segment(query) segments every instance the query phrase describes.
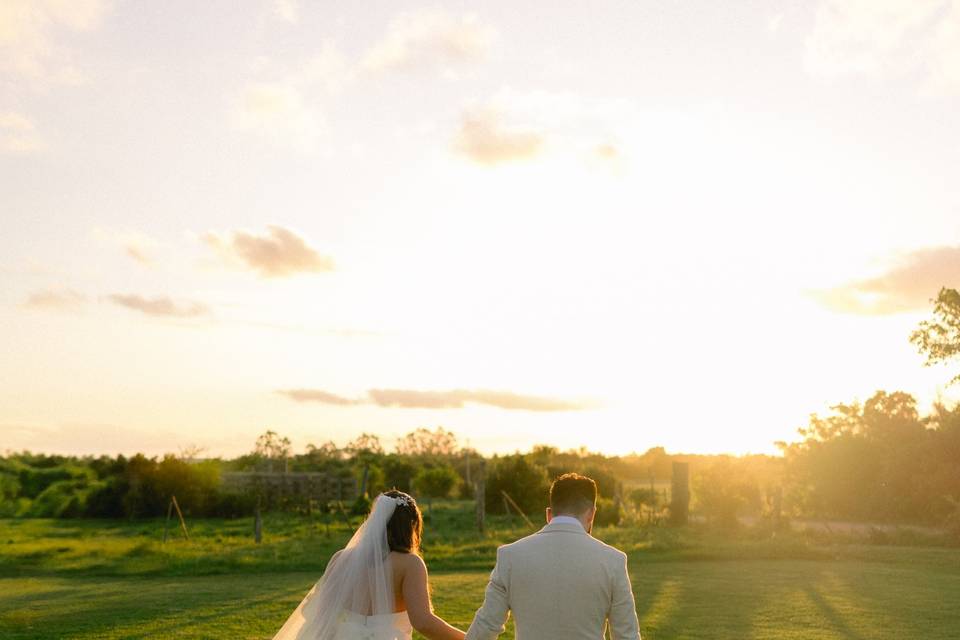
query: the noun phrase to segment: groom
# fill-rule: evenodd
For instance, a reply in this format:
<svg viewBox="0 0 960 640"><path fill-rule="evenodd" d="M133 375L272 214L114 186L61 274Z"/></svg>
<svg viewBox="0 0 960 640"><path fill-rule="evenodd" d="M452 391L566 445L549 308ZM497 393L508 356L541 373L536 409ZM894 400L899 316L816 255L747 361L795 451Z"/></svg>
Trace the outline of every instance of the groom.
<svg viewBox="0 0 960 640"><path fill-rule="evenodd" d="M640 640L638 620L624 553L597 540L590 535L596 510L597 489L594 480L578 474L566 474L556 479L550 488L550 506L546 511L547 525L537 533L498 549L497 560L486 589L485 599L466 635L466 640L494 640L504 631L509 612L514 612L517 640L601 640L608 622L613 640Z"/></svg>

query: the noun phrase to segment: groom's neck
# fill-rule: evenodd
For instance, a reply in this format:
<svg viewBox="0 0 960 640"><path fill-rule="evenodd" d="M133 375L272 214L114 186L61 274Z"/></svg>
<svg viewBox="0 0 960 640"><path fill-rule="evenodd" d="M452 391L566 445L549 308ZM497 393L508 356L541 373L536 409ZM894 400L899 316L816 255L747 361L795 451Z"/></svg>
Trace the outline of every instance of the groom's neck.
<svg viewBox="0 0 960 640"><path fill-rule="evenodd" d="M592 528L592 520L589 513L585 514L561 513L553 513L548 510L547 517L547 522L549 523L560 517L573 519L580 523L584 530L590 533Z"/></svg>

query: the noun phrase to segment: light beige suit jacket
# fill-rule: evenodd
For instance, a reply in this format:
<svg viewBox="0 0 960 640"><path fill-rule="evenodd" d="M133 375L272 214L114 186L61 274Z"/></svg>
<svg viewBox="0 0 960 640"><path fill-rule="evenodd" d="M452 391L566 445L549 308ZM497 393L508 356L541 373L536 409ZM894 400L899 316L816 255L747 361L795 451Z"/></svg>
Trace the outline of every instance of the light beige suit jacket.
<svg viewBox="0 0 960 640"><path fill-rule="evenodd" d="M486 589L485 599L467 633L466 640L493 640L503 632L510 611L515 619L517 640L601 640L608 621L613 640L640 640L640 633L634 598L627 569L627 558L624 553L590 536L580 525L554 522L532 535L498 549L497 560Z"/></svg>

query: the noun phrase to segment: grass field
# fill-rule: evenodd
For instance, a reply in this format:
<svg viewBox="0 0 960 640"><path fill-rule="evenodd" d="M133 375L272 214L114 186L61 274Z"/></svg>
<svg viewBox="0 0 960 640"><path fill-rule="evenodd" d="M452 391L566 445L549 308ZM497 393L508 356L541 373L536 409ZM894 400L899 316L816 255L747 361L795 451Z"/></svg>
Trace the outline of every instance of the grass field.
<svg viewBox="0 0 960 640"><path fill-rule="evenodd" d="M161 542L162 522L0 521L0 639L48 638L270 638L320 573L330 553L344 543L350 531L342 522L328 528L323 522L291 517L270 517L264 545L252 545L249 520L191 522L191 541ZM722 538L696 531L622 529L598 531L596 535L628 551L643 636L648 639L714 638L803 639L957 638L960 633L960 550L954 548L827 544L795 536L773 541L748 532ZM466 626L481 599L497 545L527 532L494 518L492 532L483 538L471 532L469 505L440 504L429 525L424 554L431 569L437 611L454 624Z"/></svg>

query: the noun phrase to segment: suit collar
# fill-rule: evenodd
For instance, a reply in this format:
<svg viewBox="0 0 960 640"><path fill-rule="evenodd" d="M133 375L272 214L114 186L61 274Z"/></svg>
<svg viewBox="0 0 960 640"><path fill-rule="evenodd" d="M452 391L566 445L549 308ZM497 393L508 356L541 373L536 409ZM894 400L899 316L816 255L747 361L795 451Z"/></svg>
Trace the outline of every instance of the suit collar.
<svg viewBox="0 0 960 640"><path fill-rule="evenodd" d="M556 532L571 533L583 535L587 535L587 533L579 523L550 522L537 533L554 533Z"/></svg>

